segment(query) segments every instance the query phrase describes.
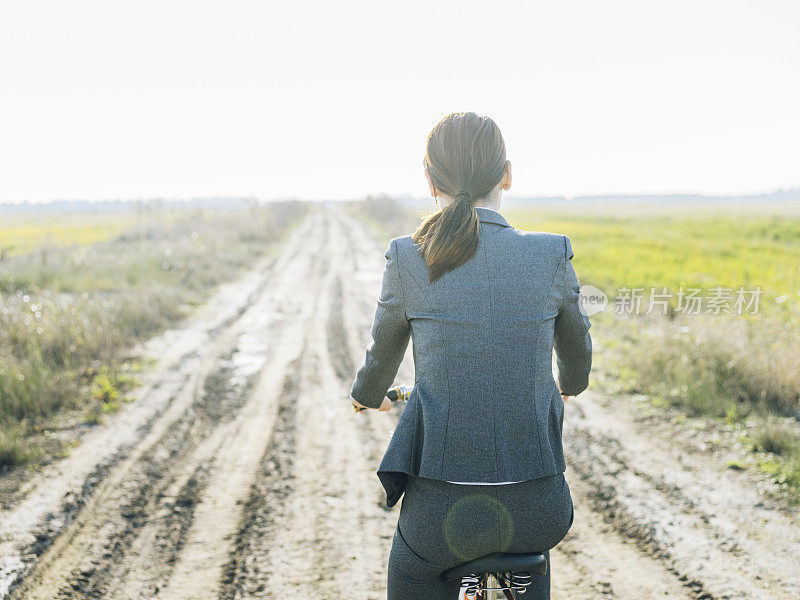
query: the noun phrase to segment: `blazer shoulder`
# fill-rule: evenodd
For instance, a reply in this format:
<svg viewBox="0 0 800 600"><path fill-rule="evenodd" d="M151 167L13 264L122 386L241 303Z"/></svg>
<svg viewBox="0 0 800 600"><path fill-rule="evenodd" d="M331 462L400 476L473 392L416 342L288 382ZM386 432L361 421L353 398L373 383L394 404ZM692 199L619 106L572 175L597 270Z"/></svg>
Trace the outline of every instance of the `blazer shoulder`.
<svg viewBox="0 0 800 600"><path fill-rule="evenodd" d="M412 234L407 235L395 237L390 240L390 244L395 243L398 248L405 248L413 245Z"/></svg>
<svg viewBox="0 0 800 600"><path fill-rule="evenodd" d="M400 258L407 257L412 250L418 253L416 244L412 239L412 234L391 238L389 245L389 250L394 244L395 251Z"/></svg>
<svg viewBox="0 0 800 600"><path fill-rule="evenodd" d="M516 230L521 238L538 252L550 255L555 255L559 257L564 256L571 259L573 254L569 238L563 234L540 231L536 231Z"/></svg>

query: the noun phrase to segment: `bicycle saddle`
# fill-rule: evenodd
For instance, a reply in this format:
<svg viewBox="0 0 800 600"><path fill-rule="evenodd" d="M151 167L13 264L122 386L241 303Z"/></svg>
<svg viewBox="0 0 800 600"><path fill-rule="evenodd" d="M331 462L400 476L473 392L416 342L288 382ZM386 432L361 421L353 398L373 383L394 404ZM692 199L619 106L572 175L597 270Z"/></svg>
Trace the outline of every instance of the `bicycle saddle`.
<svg viewBox="0 0 800 600"><path fill-rule="evenodd" d="M441 575L442 581L449 581L459 579L469 575L500 572L525 571L535 574L543 575L547 573L547 561L542 553L498 553L489 554L455 566L445 571Z"/></svg>

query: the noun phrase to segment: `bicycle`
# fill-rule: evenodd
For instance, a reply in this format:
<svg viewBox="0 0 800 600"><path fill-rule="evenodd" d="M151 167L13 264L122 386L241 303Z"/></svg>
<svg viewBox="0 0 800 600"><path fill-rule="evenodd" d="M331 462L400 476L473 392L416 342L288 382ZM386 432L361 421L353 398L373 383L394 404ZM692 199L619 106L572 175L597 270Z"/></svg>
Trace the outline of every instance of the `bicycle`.
<svg viewBox="0 0 800 600"><path fill-rule="evenodd" d="M444 571L440 576L444 582L461 579L459 600L503 600L518 600L519 596L525 593L528 586L532 584L534 575L546 575L548 567L547 560L543 553L513 553L495 552L460 564ZM399 385L389 389L386 395L392 402L408 401L413 390L411 386Z"/></svg>

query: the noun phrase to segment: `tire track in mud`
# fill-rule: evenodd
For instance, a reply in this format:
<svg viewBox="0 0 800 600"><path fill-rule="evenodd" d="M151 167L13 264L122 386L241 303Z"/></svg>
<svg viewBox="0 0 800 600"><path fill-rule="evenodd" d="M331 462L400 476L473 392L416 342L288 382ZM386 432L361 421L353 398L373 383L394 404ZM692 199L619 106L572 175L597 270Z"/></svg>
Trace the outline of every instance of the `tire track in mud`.
<svg viewBox="0 0 800 600"><path fill-rule="evenodd" d="M789 539L780 540L767 535L763 540L753 539L752 533L734 523L743 515L732 516L725 506L714 507L704 496L689 497L690 490L670 480L676 473L646 471L645 465L649 458L623 445L620 439L599 429L600 408L592 393L574 402L575 417L569 426L570 445L573 451L567 462L587 486L586 498L589 505L616 532L631 540L641 552L660 561L666 571L683 584L690 597L706 600L719 599L771 599L790 600L800 596L796 570L785 553L792 543ZM739 474L723 472L723 480L715 471L712 458L706 466L707 472L696 474L708 480L709 488L716 485L735 486L724 478L738 478ZM743 519L747 523L752 522L757 509L753 506ZM653 455L658 454L654 436L648 440ZM776 510L771 517L782 520L782 513ZM789 527L785 533L796 532L796 528ZM627 440L632 444L641 440ZM800 547L795 543L796 553Z"/></svg>
<svg viewBox="0 0 800 600"><path fill-rule="evenodd" d="M186 535L193 521L196 502L207 486L210 458L201 446L206 445L204 440L193 451L193 464L177 470L166 487L150 499L150 505L144 510L138 526L134 527L136 537L126 549L126 553L115 560L110 560L105 571L106 584L103 597L152 598L167 578L173 564L186 542ZM214 388L216 393L230 381L232 369L227 365L212 378L222 385ZM244 400L244 395L240 394L237 407L230 406L231 409L240 407ZM245 394L252 388L252 378L246 388ZM230 420L231 416L219 425ZM116 549L120 543L115 542Z"/></svg>
<svg viewBox="0 0 800 600"><path fill-rule="evenodd" d="M333 368L342 382L352 382L359 364L353 359L353 349L349 342L349 334L346 327L347 317L346 317L343 280L342 274L338 273L334 282L332 303L327 325L329 333L328 340L328 350ZM376 430L374 422L374 415L369 413L358 414L354 413L355 421L362 448L371 461L375 461L379 459L381 437ZM349 386L346 394L349 398Z"/></svg>
<svg viewBox="0 0 800 600"><path fill-rule="evenodd" d="M0 598L5 598L63 532L68 536L79 516L91 507L98 492L102 491L104 480L134 454L140 454L143 447L150 446L177 424L198 396L203 380L214 370L218 358L230 350L233 337L230 331L222 331L214 343L200 351L196 348L183 354L186 338L201 341L207 339L206 324L220 321L213 315L201 315L181 330L171 330L163 336L175 340L178 352L165 352L164 366L143 374L144 384L133 392L136 399L110 418L110 424L89 432L79 447L66 458L47 467L18 493L13 504L0 513L0 528L5 533L0 538ZM249 273L243 280L225 284L219 293L252 289L253 274ZM239 304L233 303L221 311L223 319L231 308L238 312ZM215 296L199 313L219 304L219 298Z"/></svg>
<svg viewBox="0 0 800 600"><path fill-rule="evenodd" d="M232 384L231 372L217 372L217 377L207 377L206 394L198 397L190 387L183 392L195 396L188 409L164 427L164 431L154 430L126 461L106 479L71 529L59 538L15 596L28 598L79 597L103 597L108 591L109 582L118 579L122 564L131 562L129 552L134 540L149 532L150 539L167 541L167 549L160 552L148 544L146 553L161 573L172 568L171 561L181 554L183 540L191 525L196 505L192 491L202 492L207 463L216 448L208 440L217 437L217 446L225 439L208 433L224 431L224 426L232 422L247 393L240 393L236 402L226 402L219 389L209 389L216 383L223 382L223 388ZM245 312L234 328L223 333L226 343L217 342L220 347L230 346L239 332L239 344L260 310L272 320L281 323L277 313L270 315L272 298L264 296ZM304 262L310 262L311 253L296 254L292 251L295 245L288 245L278 263L284 265L283 272L298 273ZM176 519L168 516L159 527L150 516L159 512L155 502L158 498L173 495L176 500L171 509L181 516ZM325 221L318 214L316 220L307 225L319 230ZM143 597L148 597L147 582L138 581ZM288 303L292 294L283 292L283 302ZM254 378L252 373L250 379L244 377L246 390ZM176 472L183 474L184 482L176 481ZM164 534L168 530L175 533L174 538ZM205 442L206 451L196 453Z"/></svg>
<svg viewBox="0 0 800 600"><path fill-rule="evenodd" d="M261 371L249 374L247 387L237 407L230 406L229 418L201 441L193 450L190 458L175 466L178 471L177 483L187 482L181 490L174 484L160 495L149 520L138 530L136 544L127 557L124 568L114 575L115 585L106 593L109 598L152 598L155 593L163 597L172 578L175 567L180 564L184 554L184 544L192 541L190 535L196 525L198 507L201 511L206 499L214 494L208 485L219 487L219 482L213 479L220 467L220 456L224 451L223 447L240 434L241 414L252 404L254 395L261 395L258 381ZM279 339L280 323L274 321L265 329L259 326L258 333L268 339ZM232 368L227 374L226 381L241 379ZM263 362L267 363L274 360L274 348ZM241 337L237 353L241 351L243 342ZM211 570L213 565L202 565L207 570ZM180 523L180 529L176 531L176 523Z"/></svg>
<svg viewBox="0 0 800 600"><path fill-rule="evenodd" d="M380 291L381 277L385 260L381 249L374 247L377 243L359 222L342 215L336 215L336 228L340 233L339 237L347 240L347 252L339 261L340 269L335 290L335 298L329 325L331 357L342 377L350 385L360 365L363 361L366 346L371 338L371 327L375 309L375 303ZM369 458L374 466L371 477L377 482L376 470L405 404L397 403L388 414L369 410L358 416L359 433L363 445L368 451ZM406 356L398 371L396 382L413 386L413 364L410 358L412 346L409 342ZM385 505L385 491L377 484L378 503L386 511L392 510Z"/></svg>
<svg viewBox="0 0 800 600"><path fill-rule="evenodd" d="M177 559L169 580L158 597L167 599L212 598L219 596L230 553L234 550L233 540L241 517L241 504L248 494L273 430L279 406L283 401L281 394L293 362L303 355L304 337L297 331L306 331L314 311L314 299L318 293L317 283L330 264L327 255L309 249L306 253L307 268L289 269L287 288L292 291L285 300L286 312L294 309L294 314L278 321L279 334L271 336L268 345L271 349L270 358L258 375L258 381L247 403L239 413L229 432L219 432L223 442L216 453L206 492L198 499L193 526L188 533L186 547ZM319 238L324 245L329 236L327 225L323 220L324 231Z"/></svg>
<svg viewBox="0 0 800 600"><path fill-rule="evenodd" d="M371 483L370 460L364 447L365 436L370 432L362 428L348 401L349 385L352 379L346 356L340 353L342 329L340 316L342 248L333 225L332 245L324 250L334 267L326 274L315 312L314 324L308 329L306 352L300 369L299 390L285 414L285 419L262 462L261 471L250 497L231 562L224 598L279 597L283 600L311 597L334 598L352 597L381 599L385 597L385 573L380 562L375 560L391 537L391 525L377 501L377 481Z"/></svg>
<svg viewBox="0 0 800 600"><path fill-rule="evenodd" d="M189 453L203 437L226 420L226 414L221 410L224 396L218 396L213 387L214 380L228 381L225 368L215 372L206 380L205 393L198 397L179 420L171 424L158 441L144 451L136 459L114 483L114 488L92 498L99 506L89 505L76 521L76 530L58 538L41 564L39 572L34 571L14 596L29 598L95 598L103 596L116 570L115 566L122 563L139 531L146 525L155 506L155 502L175 480L168 465ZM184 499L191 485L202 486L202 472L198 472L194 482L181 486ZM183 521L192 516L184 510ZM176 528L181 531L180 521Z"/></svg>
<svg viewBox="0 0 800 600"><path fill-rule="evenodd" d="M145 462L138 467L148 478L121 509L124 529L114 532L103 543L100 549L93 551L93 558L90 563L83 562L78 571L72 572L59 593L59 597L74 598L96 598L108 595L114 582L131 568L128 559L137 540L147 536L152 552L159 560L151 563L151 568L164 571L181 550L189 527L192 522L196 497L203 493L207 480L207 461L199 462L185 478L173 472L168 463L190 452L195 452L199 442L208 436L210 432L230 421L234 413L243 403L249 384L243 390L231 385L232 368L224 363L206 379L202 396L187 416L188 432L178 428L163 440L161 445L146 456ZM153 536L144 535L147 528L153 528ZM177 491L170 495L170 487Z"/></svg>
<svg viewBox="0 0 800 600"><path fill-rule="evenodd" d="M230 558L223 571L220 598L226 599L241 598L243 589L247 597L260 595L264 590L261 556L265 542L274 538L276 525L285 513L286 502L291 498L293 491L293 472L295 439L297 428L297 418L296 405L299 393L299 378L300 366L306 359L308 346L304 346L302 354L292 365L290 377L285 380L275 424L268 447L260 463L257 477L243 508L243 518L240 523Z"/></svg>

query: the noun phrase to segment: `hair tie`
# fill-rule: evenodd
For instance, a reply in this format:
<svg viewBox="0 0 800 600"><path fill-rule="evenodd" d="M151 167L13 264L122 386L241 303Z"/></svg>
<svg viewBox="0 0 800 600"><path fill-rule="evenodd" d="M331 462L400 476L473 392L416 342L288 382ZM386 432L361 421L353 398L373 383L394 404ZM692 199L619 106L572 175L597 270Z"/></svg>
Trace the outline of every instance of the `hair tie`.
<svg viewBox="0 0 800 600"><path fill-rule="evenodd" d="M456 193L455 197L454 197L456 201L461 200L471 201L472 199L472 195L469 191L465 190L461 190Z"/></svg>

